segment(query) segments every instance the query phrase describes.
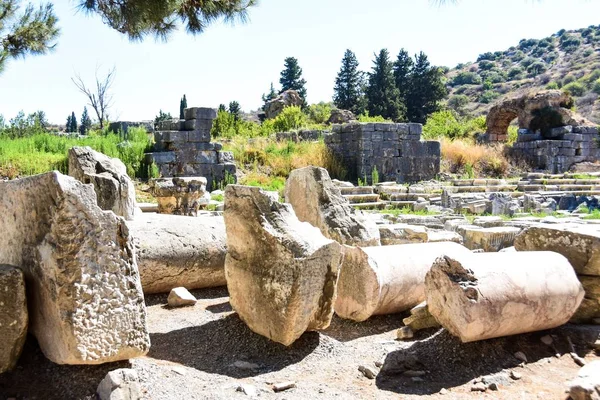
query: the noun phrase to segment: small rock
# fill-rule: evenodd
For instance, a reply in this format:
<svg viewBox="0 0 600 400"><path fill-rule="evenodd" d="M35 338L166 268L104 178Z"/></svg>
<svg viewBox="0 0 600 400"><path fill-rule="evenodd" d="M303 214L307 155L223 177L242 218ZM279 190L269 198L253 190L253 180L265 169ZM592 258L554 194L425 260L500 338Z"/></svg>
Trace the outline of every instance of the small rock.
<svg viewBox="0 0 600 400"><path fill-rule="evenodd" d="M553 340L551 336L550 335L546 335L541 338L542 343L548 346L551 346L553 344Z"/></svg>
<svg viewBox="0 0 600 400"><path fill-rule="evenodd" d="M489 389L493 391L498 391L499 389L499 387L497 383L493 382L494 383L490 383L487 387Z"/></svg>
<svg viewBox="0 0 600 400"><path fill-rule="evenodd" d="M358 367L358 369L363 375L369 379L375 379L377 375L377 371L376 371L371 367L363 365L362 365Z"/></svg>
<svg viewBox="0 0 600 400"><path fill-rule="evenodd" d="M586 361L575 353L573 352L570 353L570 354L575 363L582 367L586 365Z"/></svg>
<svg viewBox="0 0 600 400"><path fill-rule="evenodd" d="M420 382L424 382L424 379L420 377L413 377L411 378L412 382L418 383Z"/></svg>
<svg viewBox="0 0 600 400"><path fill-rule="evenodd" d="M513 380L520 380L522 378L522 374L519 373L515 371L511 371L510 376Z"/></svg>
<svg viewBox="0 0 600 400"><path fill-rule="evenodd" d="M175 307L192 306L196 304L197 300L186 288L182 287L176 287L178 288L173 288L169 294L168 299L168 305L171 307Z"/></svg>
<svg viewBox="0 0 600 400"><path fill-rule="evenodd" d="M385 361L385 355L381 360L377 361L374 362L374 364L377 368L381 368L384 365Z"/></svg>
<svg viewBox="0 0 600 400"><path fill-rule="evenodd" d="M523 352L519 351L515 353L514 352L514 357L519 360L526 363L527 362L527 358L525 354Z"/></svg>
<svg viewBox="0 0 600 400"><path fill-rule="evenodd" d="M136 400L141 399L141 391L139 383L139 379L136 371L132 369L115 369L117 370L110 371L100 383L97 389L97 395L100 400Z"/></svg>
<svg viewBox="0 0 600 400"><path fill-rule="evenodd" d="M272 385L272 387L273 391L278 392L284 391L292 388L296 388L296 382L292 381L288 381L286 382L276 383Z"/></svg>
<svg viewBox="0 0 600 400"><path fill-rule="evenodd" d="M183 376L187 374L187 371L182 367L173 367L171 370L176 373Z"/></svg>
<svg viewBox="0 0 600 400"><path fill-rule="evenodd" d="M445 395L449 392L446 388L442 388L439 392L440 395Z"/></svg>
<svg viewBox="0 0 600 400"><path fill-rule="evenodd" d="M241 392L251 397L255 397L259 394L255 386L249 384L243 383L237 387L236 391Z"/></svg>
<svg viewBox="0 0 600 400"><path fill-rule="evenodd" d="M403 375L410 377L420 377L426 375L426 373L427 372L423 371L408 370L404 372Z"/></svg>
<svg viewBox="0 0 600 400"><path fill-rule="evenodd" d="M230 365L232 366L239 369L246 370L255 370L260 368L260 366L254 363L252 363L245 361L237 360L239 361L236 361L232 364Z"/></svg>
<svg viewBox="0 0 600 400"><path fill-rule="evenodd" d="M478 392L485 392L487 389L486 385L485 385L482 383L476 383L471 387L471 391Z"/></svg>
<svg viewBox="0 0 600 400"><path fill-rule="evenodd" d="M410 339L414 337L414 333L410 327L406 326L403 327L399 328L397 331L397 338L400 340Z"/></svg>

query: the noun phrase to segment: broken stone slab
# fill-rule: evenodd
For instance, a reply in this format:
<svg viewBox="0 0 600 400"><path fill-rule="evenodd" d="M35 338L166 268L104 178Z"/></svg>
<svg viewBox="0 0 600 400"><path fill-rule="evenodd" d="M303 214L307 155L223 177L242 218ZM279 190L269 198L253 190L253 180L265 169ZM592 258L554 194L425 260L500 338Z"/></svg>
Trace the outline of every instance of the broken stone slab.
<svg viewBox="0 0 600 400"><path fill-rule="evenodd" d="M319 228L324 236L334 240L341 244L356 246L378 246L380 242L379 231L374 222L357 212L341 194L339 187L332 182L326 169L322 168L309 166L304 168L293 170L290 174L285 186L285 201L291 204L299 220L307 222Z"/></svg>
<svg viewBox="0 0 600 400"><path fill-rule="evenodd" d="M440 327L439 323L430 313L426 302L423 302L418 305L414 307L410 310L410 316L403 319L403 323L413 331L421 330L424 329Z"/></svg>
<svg viewBox="0 0 600 400"><path fill-rule="evenodd" d="M203 177L175 177L173 178L160 178L150 180L150 186L151 192L157 200L158 204L159 213L189 216L196 216L201 205L206 205L210 200L210 196L206 190L207 180ZM208 200L204 197L208 194Z"/></svg>
<svg viewBox="0 0 600 400"><path fill-rule="evenodd" d="M196 304L197 300L186 288L182 287L178 287L172 289L169 294L167 301L170 307L177 307L192 306Z"/></svg>
<svg viewBox="0 0 600 400"><path fill-rule="evenodd" d="M452 231L440 230L429 230L428 235L429 243L442 242L454 242L459 244L463 244L463 237L457 233Z"/></svg>
<svg viewBox="0 0 600 400"><path fill-rule="evenodd" d="M569 261L577 273L581 275L600 276L600 232L597 227L585 226L580 227L555 225L542 225L528 228L518 235L515 241L515 248L519 251L553 251L564 255Z"/></svg>
<svg viewBox="0 0 600 400"><path fill-rule="evenodd" d="M382 246L416 243L427 243L429 240L429 236L426 228L422 226L403 224L392 224L388 225L379 225L379 229L381 244Z"/></svg>
<svg viewBox="0 0 600 400"><path fill-rule="evenodd" d="M88 147L72 147L68 152L68 165L69 175L84 183L93 185L96 195L98 206L105 210L111 210L116 214L130 220L134 218L136 205L135 190L133 183L127 173L126 166L118 158L111 158Z"/></svg>
<svg viewBox="0 0 600 400"><path fill-rule="evenodd" d="M569 395L572 400L600 400L600 361L596 360L582 367L578 373L577 378L570 382L568 391Z"/></svg>
<svg viewBox="0 0 600 400"><path fill-rule="evenodd" d="M577 275L585 291L585 296L579 308L575 314L571 319L570 322L575 323L592 323L596 318L600 318L600 276L591 276Z"/></svg>
<svg viewBox="0 0 600 400"><path fill-rule="evenodd" d="M97 393L99 400L138 400L142 399L141 389L137 372L133 369L124 368L108 372L104 379L100 383L97 389Z"/></svg>
<svg viewBox="0 0 600 400"><path fill-rule="evenodd" d="M584 296L584 291L567 259L559 254L551 252L525 252L509 253L472 254L459 257L441 257L436 260L425 278L426 296L429 311L444 328L464 342L468 342L553 328L568 322L579 306Z"/></svg>
<svg viewBox="0 0 600 400"><path fill-rule="evenodd" d="M363 321L374 315L397 313L409 309L425 300L424 285L425 276L434 261L442 255L464 255L470 253L468 249L456 243L448 242L442 243L410 244L390 246L355 248L347 248L337 287L338 292L335 304L335 311L340 317L356 321Z"/></svg>
<svg viewBox="0 0 600 400"><path fill-rule="evenodd" d="M494 228L486 228L474 229L464 228L463 232L464 245L471 250L481 249L486 252L497 252L504 248L513 246L515 239L520 232L520 228L512 227L498 227Z"/></svg>
<svg viewBox="0 0 600 400"><path fill-rule="evenodd" d="M20 356L27 335L28 319L26 292L24 276L22 271L18 268L13 266L0 264L0 374L1 374L14 368Z"/></svg>
<svg viewBox="0 0 600 400"><path fill-rule="evenodd" d="M222 286L226 286L225 271L225 259L227 251L227 242L224 219L219 216L200 216L196 217L178 216L163 214L145 214L141 215L133 221L126 222L134 240L141 282L144 293L167 293L173 288L182 286L189 290L194 289Z"/></svg>
<svg viewBox="0 0 600 400"><path fill-rule="evenodd" d="M149 349L150 341L146 323L146 311L131 237L124 220L113 213L101 210L96 203L96 194L91 186L56 172L0 183L0 263L20 266L24 272L28 287L29 331L36 337L42 351L47 358L58 364L98 364L128 359L144 355Z"/></svg>
<svg viewBox="0 0 600 400"><path fill-rule="evenodd" d="M225 266L226 278L232 307L253 331L285 345L290 345L306 331L328 328L332 318L338 274L343 258L343 246L323 236L318 228L298 219L291 205L277 202L259 188L235 185L227 185L225 192L225 206L224 217L226 226L228 251Z"/></svg>

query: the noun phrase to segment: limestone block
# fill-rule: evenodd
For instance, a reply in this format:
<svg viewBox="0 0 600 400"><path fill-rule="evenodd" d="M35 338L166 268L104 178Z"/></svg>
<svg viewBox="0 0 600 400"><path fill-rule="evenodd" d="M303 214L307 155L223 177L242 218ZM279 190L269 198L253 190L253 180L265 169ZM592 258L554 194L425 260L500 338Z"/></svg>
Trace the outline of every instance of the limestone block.
<svg viewBox="0 0 600 400"><path fill-rule="evenodd" d="M176 287L171 290L168 297L167 302L170 307L175 307L192 306L196 304L197 300L186 288L182 287Z"/></svg>
<svg viewBox="0 0 600 400"><path fill-rule="evenodd" d="M142 287L145 293L166 293L176 287L184 287L190 290L193 289L222 286L226 285L224 268L227 249L224 218L216 216L200 216L196 217L176 216L165 214L150 214L144 213L132 221L126 222L134 240Z"/></svg>
<svg viewBox="0 0 600 400"><path fill-rule="evenodd" d="M465 246L471 250L482 249L486 252L497 252L504 248L513 246L516 236L520 233L520 228L514 227L499 227L495 228L485 228L475 229L465 228L463 235Z"/></svg>
<svg viewBox="0 0 600 400"><path fill-rule="evenodd" d="M192 130L188 132L186 132L188 136L188 141L191 142L195 142L206 143L210 142L211 136L209 131Z"/></svg>
<svg viewBox="0 0 600 400"><path fill-rule="evenodd" d="M88 147L72 147L68 152L69 175L84 183L89 183L93 184L96 195L97 203L99 207L105 210L110 210L128 220L133 219L136 205L135 190L133 183L127 174L126 166L118 158L111 158Z"/></svg>
<svg viewBox="0 0 600 400"><path fill-rule="evenodd" d="M585 227L576 227L564 225L553 225L551 226L539 226L531 227L523 231L515 240L515 248L519 251L553 251L564 255L569 261L577 273L583 275L600 276L600 232L597 228L584 226Z"/></svg>
<svg viewBox="0 0 600 400"><path fill-rule="evenodd" d="M570 382L568 392L571 400L600 400L600 361L596 360L582 367L578 373L577 378Z"/></svg>
<svg viewBox="0 0 600 400"><path fill-rule="evenodd" d="M587 323L591 322L595 319L600 317L600 276L589 276L579 275L578 278L582 284L585 291L585 296L579 308L570 321L573 323Z"/></svg>
<svg viewBox="0 0 600 400"><path fill-rule="evenodd" d="M403 319L404 325L408 327L413 331L431 328L435 328L440 326L439 322L430 313L426 302L423 302L418 305L414 307L410 310L410 316Z"/></svg>
<svg viewBox="0 0 600 400"><path fill-rule="evenodd" d="M425 300L424 285L425 276L434 261L442 255L465 255L470 253L468 249L456 243L447 242L443 243L409 244L402 245L358 248L347 248L338 283L338 295L335 305L335 311L340 317L357 321L363 321L374 315L396 313L409 309Z"/></svg>
<svg viewBox="0 0 600 400"><path fill-rule="evenodd" d="M342 244L361 246L375 246L380 244L379 231L375 223L356 211L341 194L340 189L332 182L326 169L317 167L305 167L291 172L286 183L285 192L286 201L292 205L297 216L301 221L305 221L319 228L323 235Z"/></svg>
<svg viewBox="0 0 600 400"><path fill-rule="evenodd" d="M438 230L428 231L428 243L443 242L453 242L463 244L463 240L462 236L457 233L452 231Z"/></svg>
<svg viewBox="0 0 600 400"><path fill-rule="evenodd" d="M233 152L225 151L219 151L218 154L218 163L222 164L229 163L233 163L234 159Z"/></svg>
<svg viewBox="0 0 600 400"><path fill-rule="evenodd" d="M108 372L104 379L100 383L97 389L97 393L99 400L142 400L142 395L138 375L136 370L123 368Z"/></svg>
<svg viewBox="0 0 600 400"><path fill-rule="evenodd" d="M192 107L184 109L184 117L186 121L197 119L200 120L204 119L213 120L217 117L217 112L215 109L202 107Z"/></svg>
<svg viewBox="0 0 600 400"><path fill-rule="evenodd" d="M15 367L20 355L27 335L28 316L25 283L22 271L16 267L7 265L0 264L0 374L1 374Z"/></svg>
<svg viewBox="0 0 600 400"><path fill-rule="evenodd" d="M385 246L390 245L394 245L414 243L427 243L429 239L428 233L426 228L422 226L403 224L394 224L392 225L379 225L379 231L381 240L381 244Z"/></svg>
<svg viewBox="0 0 600 400"><path fill-rule="evenodd" d="M235 185L228 185L225 190L225 218L228 251L226 259L225 270L231 305L252 331L289 346L307 330L325 329L329 326L333 312L333 303L336 297L338 272L343 259L343 246L321 235L319 229L300 221L289 204L278 203L259 188Z"/></svg>
<svg viewBox="0 0 600 400"><path fill-rule="evenodd" d="M146 324L146 311L131 237L124 220L112 213L101 210L96 203L96 195L92 187L57 172L0 183L0 263L22 266L28 285L29 331L35 335L42 351L48 359L59 364L97 364L122 360L144 355L149 350L150 342Z"/></svg>
<svg viewBox="0 0 600 400"><path fill-rule="evenodd" d="M159 178L150 180L150 187L152 194L157 198L159 213L190 216L196 215L203 197L207 192L206 188L207 182L206 178L202 177L177 177L173 178Z"/></svg>
<svg viewBox="0 0 600 400"><path fill-rule="evenodd" d="M204 132L210 132L212 128L213 123L213 119L193 119L185 121L184 126L184 130L189 131L194 131L196 130Z"/></svg>
<svg viewBox="0 0 600 400"><path fill-rule="evenodd" d="M441 257L436 260L425 278L427 304L430 312L441 325L463 342L468 342L553 328L566 323L573 315L583 299L584 291L567 259L559 254L551 252L506 252L472 254L459 257Z"/></svg>

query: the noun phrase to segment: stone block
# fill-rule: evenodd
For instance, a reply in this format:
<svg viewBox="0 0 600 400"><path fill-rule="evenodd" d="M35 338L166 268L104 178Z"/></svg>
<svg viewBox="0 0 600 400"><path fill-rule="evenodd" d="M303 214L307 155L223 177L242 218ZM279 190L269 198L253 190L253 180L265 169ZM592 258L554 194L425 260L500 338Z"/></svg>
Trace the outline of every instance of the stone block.
<svg viewBox="0 0 600 400"><path fill-rule="evenodd" d="M211 119L193 119L186 121L182 130L191 131L198 131L211 133L210 132L212 128L213 120Z"/></svg>
<svg viewBox="0 0 600 400"><path fill-rule="evenodd" d="M218 154L220 153L213 151L198 151L194 156L194 162L202 164L217 164L218 162Z"/></svg>
<svg viewBox="0 0 600 400"><path fill-rule="evenodd" d="M232 163L234 162L234 159L233 152L227 151L219 151L218 154L218 162L219 164Z"/></svg>
<svg viewBox="0 0 600 400"><path fill-rule="evenodd" d="M12 266L0 264L0 374L10 370L15 367L21 353L27 335L28 321L28 315L25 282L23 273L19 268Z"/></svg>
<svg viewBox="0 0 600 400"><path fill-rule="evenodd" d="M214 120L217 116L217 111L211 108L195 107L184 109L184 117L186 121L197 119L202 120Z"/></svg>
<svg viewBox="0 0 600 400"><path fill-rule="evenodd" d="M410 123L408 124L409 128L409 133L412 135L417 135L421 136L422 134L422 128L423 128L422 124L416 123Z"/></svg>
<svg viewBox="0 0 600 400"><path fill-rule="evenodd" d="M206 143L210 142L211 138L211 136L210 131L203 131L193 130L195 131L190 131L186 132L188 135L188 139L186 139L190 142L202 142Z"/></svg>
<svg viewBox="0 0 600 400"><path fill-rule="evenodd" d="M163 131L162 134L162 140L165 142L184 142L188 141L188 132L182 131Z"/></svg>

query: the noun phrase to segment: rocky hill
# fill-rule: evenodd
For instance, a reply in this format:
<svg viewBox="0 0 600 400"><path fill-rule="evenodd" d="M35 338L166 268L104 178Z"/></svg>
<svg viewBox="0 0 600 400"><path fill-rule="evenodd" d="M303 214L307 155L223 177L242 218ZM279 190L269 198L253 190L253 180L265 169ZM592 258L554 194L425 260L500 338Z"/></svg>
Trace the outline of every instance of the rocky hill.
<svg viewBox="0 0 600 400"><path fill-rule="evenodd" d="M480 55L477 61L458 65L446 73L449 92L448 106L463 114L478 115L486 112L496 102L505 97L516 95L532 89L562 89L567 91L574 97L577 111L590 120L600 124L600 103L597 99L600 95L600 25L572 31L562 30L551 36L541 39L522 39L519 44L504 51L489 52Z"/></svg>

